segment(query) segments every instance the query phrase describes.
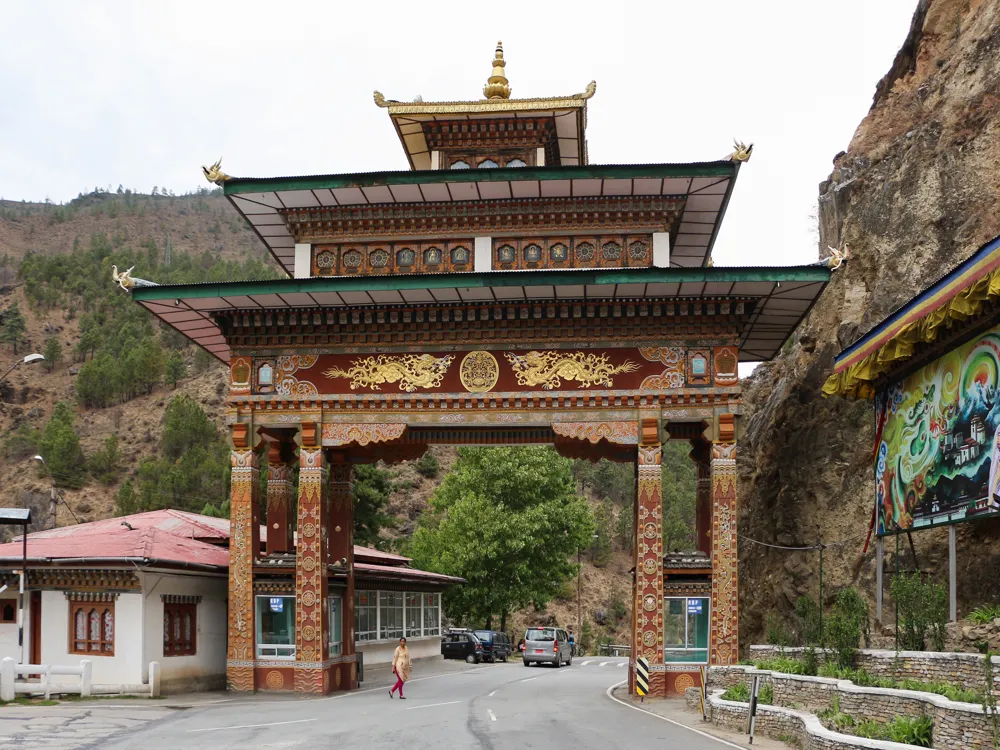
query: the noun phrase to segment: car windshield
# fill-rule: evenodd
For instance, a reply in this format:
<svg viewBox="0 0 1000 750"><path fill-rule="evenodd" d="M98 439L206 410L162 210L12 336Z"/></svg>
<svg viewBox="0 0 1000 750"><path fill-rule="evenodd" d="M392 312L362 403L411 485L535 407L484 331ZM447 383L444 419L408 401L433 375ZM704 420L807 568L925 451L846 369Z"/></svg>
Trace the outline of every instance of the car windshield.
<svg viewBox="0 0 1000 750"><path fill-rule="evenodd" d="M479 639L483 641L489 641L491 640L489 631L475 631L474 635Z"/></svg>
<svg viewBox="0 0 1000 750"><path fill-rule="evenodd" d="M527 631L526 640L531 641L555 641L555 630L537 629L531 629Z"/></svg>

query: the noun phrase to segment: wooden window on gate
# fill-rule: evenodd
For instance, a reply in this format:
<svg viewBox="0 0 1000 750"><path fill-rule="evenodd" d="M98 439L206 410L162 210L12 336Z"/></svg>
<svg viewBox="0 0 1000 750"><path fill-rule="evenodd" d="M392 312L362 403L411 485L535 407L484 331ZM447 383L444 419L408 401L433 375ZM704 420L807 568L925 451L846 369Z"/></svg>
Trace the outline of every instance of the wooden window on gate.
<svg viewBox="0 0 1000 750"><path fill-rule="evenodd" d="M197 603L178 603L164 602L164 619L163 652L164 656L194 655L196 651L196 621Z"/></svg>
<svg viewBox="0 0 1000 750"><path fill-rule="evenodd" d="M90 602L70 602L70 653L92 655L114 656L114 633L115 627L114 602L88 601Z"/></svg>

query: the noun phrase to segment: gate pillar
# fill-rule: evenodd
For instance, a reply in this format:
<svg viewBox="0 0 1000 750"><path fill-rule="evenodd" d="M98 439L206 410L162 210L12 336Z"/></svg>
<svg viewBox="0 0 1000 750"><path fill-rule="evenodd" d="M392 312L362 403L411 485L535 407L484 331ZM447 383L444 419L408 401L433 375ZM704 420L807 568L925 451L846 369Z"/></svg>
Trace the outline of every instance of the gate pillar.
<svg viewBox="0 0 1000 750"><path fill-rule="evenodd" d="M710 466L711 456L711 444L703 440L693 440L693 448L690 455L696 466L696 498L695 511L696 549L710 557L712 552L712 511L711 470Z"/></svg>
<svg viewBox="0 0 1000 750"><path fill-rule="evenodd" d="M258 554L260 545L259 518L259 455L249 446L247 425L239 424L233 428L233 449L231 453L231 472L230 518L231 524L228 605L229 616L226 672L228 689L232 691L254 692L254 662L255 656L253 568L254 557Z"/></svg>
<svg viewBox="0 0 1000 750"><path fill-rule="evenodd" d="M291 521L294 498L293 472L287 446L279 441L272 441L268 447L268 464L266 510L266 550L268 554L277 553L286 553L293 550L293 527Z"/></svg>
<svg viewBox="0 0 1000 750"><path fill-rule="evenodd" d="M712 523L711 547L712 571L710 653L710 665L732 665L738 659L738 595L736 443L734 414L719 415L717 439L713 442L711 460Z"/></svg>
<svg viewBox="0 0 1000 750"><path fill-rule="evenodd" d="M329 675L325 668L328 649L328 592L327 569L328 549L327 472L323 450L315 441L315 428L309 429L303 424L303 441L299 456L298 513L298 530L295 586L296 654L294 666L294 688L295 692L326 693L329 689Z"/></svg>
<svg viewBox="0 0 1000 750"><path fill-rule="evenodd" d="M330 454L330 494L328 527L329 547L329 563L337 570L346 570L346 585L340 610L341 622L341 647L340 660L331 667L332 680L331 689L353 689L357 687L357 672L354 627L354 507L352 466L346 453L337 451Z"/></svg>
<svg viewBox="0 0 1000 750"><path fill-rule="evenodd" d="M662 449L657 419L641 419L638 452L634 556L635 564L635 580L633 595L632 663L638 656L644 656L650 664L649 696L662 696L666 693L663 642L663 605L662 496L662 476L661 471ZM634 679L630 674L630 688L634 694Z"/></svg>

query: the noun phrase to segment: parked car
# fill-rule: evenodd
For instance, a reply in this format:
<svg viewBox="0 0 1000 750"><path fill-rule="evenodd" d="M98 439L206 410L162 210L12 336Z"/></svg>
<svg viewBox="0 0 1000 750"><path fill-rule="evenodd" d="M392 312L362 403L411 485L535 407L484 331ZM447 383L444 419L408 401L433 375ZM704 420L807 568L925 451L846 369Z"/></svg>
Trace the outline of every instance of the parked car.
<svg viewBox="0 0 1000 750"><path fill-rule="evenodd" d="M483 645L473 632L465 630L448 631L442 638L441 653L445 659L462 659L471 664L477 664L484 659Z"/></svg>
<svg viewBox="0 0 1000 750"><path fill-rule="evenodd" d="M572 663L572 655L569 643L568 633L560 628L546 627L528 628L524 636L525 647L522 653L523 663L526 667L534 663L550 663L558 668L564 663L568 665Z"/></svg>
<svg viewBox="0 0 1000 750"><path fill-rule="evenodd" d="M511 643L509 637L504 632L485 630L477 630L473 633L481 643L483 647L484 658L488 661L495 663L498 659L507 662L512 650Z"/></svg>

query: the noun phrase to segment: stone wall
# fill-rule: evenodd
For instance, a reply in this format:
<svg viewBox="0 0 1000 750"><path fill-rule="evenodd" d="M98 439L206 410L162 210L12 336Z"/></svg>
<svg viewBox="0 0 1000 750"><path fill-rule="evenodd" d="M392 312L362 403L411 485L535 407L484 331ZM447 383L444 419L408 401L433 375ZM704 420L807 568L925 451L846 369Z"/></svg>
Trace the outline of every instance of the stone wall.
<svg viewBox="0 0 1000 750"><path fill-rule="evenodd" d="M867 739L839 733L826 729L816 716L798 710L776 706L758 706L754 735L769 737L787 742L794 739L803 750L841 750L845 748L865 748L869 750L912 750L913 746L899 743ZM708 706L711 721L718 726L745 734L748 726L749 704L721 700L721 690L714 690L709 697ZM691 708L693 698L695 710L700 710L696 690L689 690L685 696L687 704Z"/></svg>
<svg viewBox="0 0 1000 750"><path fill-rule="evenodd" d="M936 694L913 691L858 686L847 680L767 672L744 666L719 669L719 680L727 686L741 681L738 672L743 671L742 681L749 683L753 674L760 674L773 685L774 702L776 706L791 707L814 713L831 708L837 698L841 711L856 718L866 718L887 723L898 716L916 716L927 715L934 721L934 747L952 750L983 750L993 747L991 723L980 705L956 702ZM715 689L717 668L710 668L709 683Z"/></svg>
<svg viewBox="0 0 1000 750"><path fill-rule="evenodd" d="M904 679L915 679L928 682L941 682L954 684L965 689L980 690L983 685L983 661L985 657L977 654L937 652L901 651L866 649L859 651L856 666L873 675ZM783 649L768 645L752 645L748 656L754 661L779 657L800 659L804 649L800 647L787 647ZM1000 694L1000 656L993 658L994 680L996 691Z"/></svg>

